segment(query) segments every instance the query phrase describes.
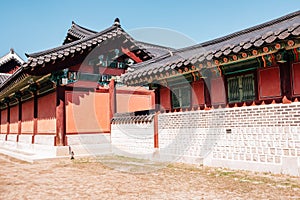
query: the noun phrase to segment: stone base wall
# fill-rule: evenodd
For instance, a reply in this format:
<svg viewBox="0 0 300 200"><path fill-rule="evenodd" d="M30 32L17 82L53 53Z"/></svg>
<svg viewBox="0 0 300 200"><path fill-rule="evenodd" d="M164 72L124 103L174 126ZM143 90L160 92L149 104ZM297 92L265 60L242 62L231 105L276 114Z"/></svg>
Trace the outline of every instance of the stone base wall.
<svg viewBox="0 0 300 200"><path fill-rule="evenodd" d="M80 156L87 155L91 156L96 155L111 154L111 138L109 133L101 133L97 134L81 134L67 135L67 142L71 149L71 151L73 151L75 156L80 155Z"/></svg>
<svg viewBox="0 0 300 200"><path fill-rule="evenodd" d="M26 134L18 136L18 143L17 140L17 134L10 134L6 136L6 134L0 134L0 152L22 159L29 160L39 159L44 158L52 158L62 156L70 156L69 147L74 153L74 157L81 156L91 156L96 155L111 154L111 141L109 133L100 133L96 134L81 134L67 135L66 138L68 145L66 146L54 146L55 142L55 135L34 135L34 142L32 145L32 140L33 136ZM31 158L25 158L26 156ZM7 140L4 139L7 138Z"/></svg>
<svg viewBox="0 0 300 200"><path fill-rule="evenodd" d="M244 107L225 108L173 113L164 113L159 115L158 123L159 133L159 145L160 157L169 160L176 160L193 163L197 163L212 166L217 166L258 171L263 171L277 173L283 173L300 176L300 103L295 102L290 104L275 104Z"/></svg>

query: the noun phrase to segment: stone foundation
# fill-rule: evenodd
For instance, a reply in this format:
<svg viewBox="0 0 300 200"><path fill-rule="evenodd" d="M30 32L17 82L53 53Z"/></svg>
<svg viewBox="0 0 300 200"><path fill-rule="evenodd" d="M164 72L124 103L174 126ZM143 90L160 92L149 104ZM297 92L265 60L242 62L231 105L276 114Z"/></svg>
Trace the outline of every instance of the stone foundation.
<svg viewBox="0 0 300 200"><path fill-rule="evenodd" d="M123 155L163 161L193 163L194 164L203 164L207 166L224 167L235 169L241 169L277 173L281 173L300 176L300 102L296 102L289 104L274 104L254 106L248 106L229 108L221 108L215 109L168 113L163 113L158 115L158 139L159 149L154 149L154 122L148 123L140 123L130 120L131 118L119 120L121 123L112 124L112 145L114 153Z"/></svg>
<svg viewBox="0 0 300 200"><path fill-rule="evenodd" d="M245 107L225 108L174 113L165 113L159 115L159 137L160 153L162 157L170 158L176 160L192 163L197 163L211 166L226 167L236 169L244 169L248 170L290 174L300 176L300 103L296 102L291 104L275 104Z"/></svg>

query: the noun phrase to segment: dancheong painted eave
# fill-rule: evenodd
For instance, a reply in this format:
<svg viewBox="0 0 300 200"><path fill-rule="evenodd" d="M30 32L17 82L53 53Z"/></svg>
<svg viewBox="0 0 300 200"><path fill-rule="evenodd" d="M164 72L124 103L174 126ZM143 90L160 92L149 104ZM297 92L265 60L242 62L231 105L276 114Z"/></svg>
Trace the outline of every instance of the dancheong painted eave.
<svg viewBox="0 0 300 200"><path fill-rule="evenodd" d="M155 80L165 73L170 74L179 69L189 65L196 65L195 70L228 64L245 60L266 54L275 52L281 49L290 49L299 47L300 23L300 11L298 11L279 18L250 28L219 38L192 46L172 51L154 59L149 60L145 62L136 64L132 66L130 71L122 76L122 81L128 85L133 85L146 84Z"/></svg>

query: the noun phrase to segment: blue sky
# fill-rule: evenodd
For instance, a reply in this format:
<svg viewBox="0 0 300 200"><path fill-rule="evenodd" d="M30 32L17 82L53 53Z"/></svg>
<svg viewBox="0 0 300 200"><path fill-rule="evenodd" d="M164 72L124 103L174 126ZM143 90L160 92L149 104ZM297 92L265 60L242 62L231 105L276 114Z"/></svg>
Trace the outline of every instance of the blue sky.
<svg viewBox="0 0 300 200"><path fill-rule="evenodd" d="M80 25L98 31L111 26L116 17L120 18L122 27L130 33L135 34L134 30L150 27L162 28L166 30L171 30L185 35L198 43L212 39L262 23L292 12L297 11L300 7L300 1L296 0L268 0L270 1L256 0L247 1L239 0L228 0L224 1L218 0L186 0L182 1L166 0L153 0L149 1L137 0L129 0L125 1L117 0L108 1L94 0L53 0L49 1L31 0L26 1L16 0L12 1L4 0L0 2L1 7L0 16L1 37L0 38L0 56L6 54L12 46L22 58L25 58L24 53L32 53L62 45L61 44L73 20ZM154 37L149 42L156 42ZM137 39L143 39L143 33L141 37ZM145 40L150 40L148 39L145 34Z"/></svg>

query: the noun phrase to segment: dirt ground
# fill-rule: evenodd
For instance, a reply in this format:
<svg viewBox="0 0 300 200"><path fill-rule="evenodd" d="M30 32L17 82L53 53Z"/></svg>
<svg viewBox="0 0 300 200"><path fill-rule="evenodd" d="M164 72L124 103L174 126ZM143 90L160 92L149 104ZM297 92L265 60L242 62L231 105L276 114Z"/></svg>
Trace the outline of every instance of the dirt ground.
<svg viewBox="0 0 300 200"><path fill-rule="evenodd" d="M212 168L183 164L153 163L129 158L112 156L106 157L80 158L75 158L75 160L61 159L42 161L31 163L22 162L0 154L0 200L19 199L300 199L300 178L281 175L273 175L266 173L256 173L241 171L236 171L218 168Z"/></svg>

